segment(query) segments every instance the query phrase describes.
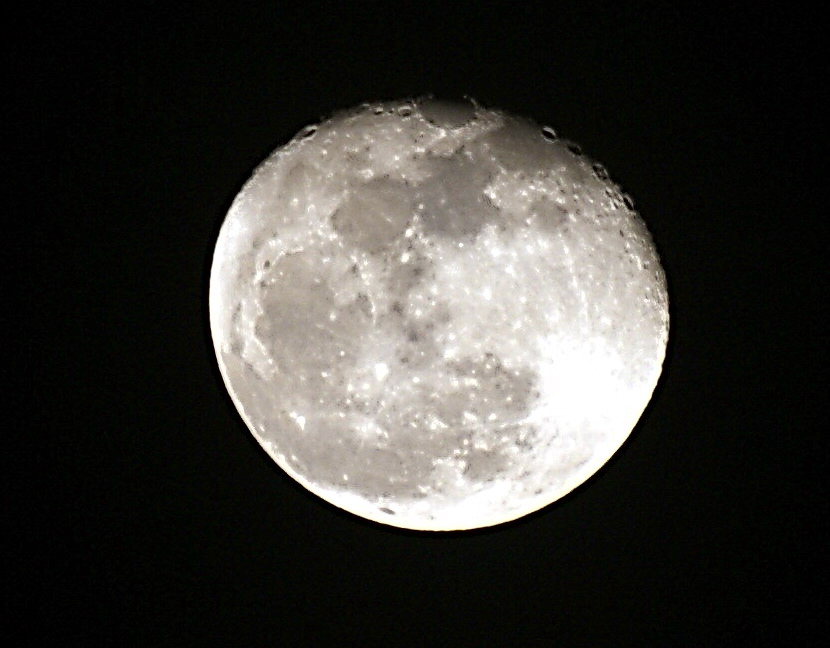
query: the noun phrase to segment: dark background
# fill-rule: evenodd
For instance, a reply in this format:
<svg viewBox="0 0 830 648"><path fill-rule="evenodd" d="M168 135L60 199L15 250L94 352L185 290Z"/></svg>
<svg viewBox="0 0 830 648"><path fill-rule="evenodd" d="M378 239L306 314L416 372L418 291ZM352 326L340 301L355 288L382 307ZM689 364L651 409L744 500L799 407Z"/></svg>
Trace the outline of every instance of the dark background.
<svg viewBox="0 0 830 648"><path fill-rule="evenodd" d="M827 524L826 361L826 179L821 168L827 117L818 100L827 75L819 18L788 2L781 9L681 10L669 3L610 5L448 2L442 6L399 3L240 4L182 9L163 3L107 3L82 9L32 3L5 23L5 177L7 314L4 449L4 605L7 633L22 631L17 645L553 646L818 645L827 635ZM627 444L600 473L563 500L513 524L465 534L423 534L382 527L340 512L294 485L260 449L238 416L219 377L207 324L207 272L218 228L232 199L255 165L303 126L341 107L428 92L450 99L464 96L551 124L602 163L634 198L658 245L669 280L672 326L667 361L655 397Z"/></svg>

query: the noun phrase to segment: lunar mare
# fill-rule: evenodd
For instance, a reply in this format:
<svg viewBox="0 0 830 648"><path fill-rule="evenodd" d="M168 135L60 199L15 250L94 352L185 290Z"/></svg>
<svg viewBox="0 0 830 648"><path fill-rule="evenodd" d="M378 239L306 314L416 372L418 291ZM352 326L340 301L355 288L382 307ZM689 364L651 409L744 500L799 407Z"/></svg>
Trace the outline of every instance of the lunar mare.
<svg viewBox="0 0 830 648"><path fill-rule="evenodd" d="M233 202L217 240L210 280L210 320L220 371L243 420L278 465L311 492L354 514L386 524L421 530L471 529L510 521L552 503L593 475L625 441L648 403L660 374L668 335L668 300L664 274L646 226L602 168L537 124L471 103L447 103L428 99L368 104L308 127L262 163Z"/></svg>

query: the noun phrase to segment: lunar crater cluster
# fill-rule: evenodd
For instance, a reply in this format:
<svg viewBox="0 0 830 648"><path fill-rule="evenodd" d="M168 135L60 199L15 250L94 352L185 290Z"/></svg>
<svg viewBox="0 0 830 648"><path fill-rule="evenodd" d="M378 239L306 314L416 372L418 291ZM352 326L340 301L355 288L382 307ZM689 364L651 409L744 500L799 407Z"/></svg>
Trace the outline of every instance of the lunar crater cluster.
<svg viewBox="0 0 830 648"><path fill-rule="evenodd" d="M245 422L280 467L312 492L357 515L392 525L425 530L473 529L511 520L551 503L590 477L625 440L647 404L660 373L668 334L668 308L665 278L647 228L604 169L556 137L552 130L471 102L455 103L426 99L367 104L305 129L260 165L232 204L217 241L210 283L211 326L222 376Z"/></svg>

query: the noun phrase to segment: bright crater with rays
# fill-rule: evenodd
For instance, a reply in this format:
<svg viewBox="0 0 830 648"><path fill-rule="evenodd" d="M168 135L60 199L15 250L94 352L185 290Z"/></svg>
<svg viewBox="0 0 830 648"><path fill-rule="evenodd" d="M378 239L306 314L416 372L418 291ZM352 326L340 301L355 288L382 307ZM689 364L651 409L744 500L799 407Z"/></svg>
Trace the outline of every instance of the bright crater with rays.
<svg viewBox="0 0 830 648"><path fill-rule="evenodd" d="M217 240L210 282L210 319L220 370L243 419L277 464L307 489L335 505L363 517L401 527L428 530L470 529L513 520L557 500L594 474L624 442L647 405L661 372L668 334L668 302L664 275L646 226L604 171L546 128L479 105L423 100L365 105L304 130L259 166L231 207Z"/></svg>

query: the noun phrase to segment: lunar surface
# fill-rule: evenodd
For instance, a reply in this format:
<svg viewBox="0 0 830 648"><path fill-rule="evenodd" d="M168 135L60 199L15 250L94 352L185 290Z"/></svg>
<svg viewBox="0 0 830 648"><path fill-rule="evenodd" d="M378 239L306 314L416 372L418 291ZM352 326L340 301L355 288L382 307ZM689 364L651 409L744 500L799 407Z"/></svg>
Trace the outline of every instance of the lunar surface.
<svg viewBox="0 0 830 648"><path fill-rule="evenodd" d="M220 371L243 420L276 463L305 488L340 508L381 523L418 530L457 530L496 525L531 513L562 497L594 474L625 441L651 397L661 371L668 335L668 300L663 270L645 224L607 173L547 127L472 103L450 103L429 99L363 105L307 128L263 162L234 200L217 240L210 279L210 320Z"/></svg>

